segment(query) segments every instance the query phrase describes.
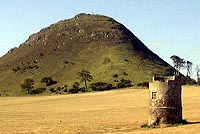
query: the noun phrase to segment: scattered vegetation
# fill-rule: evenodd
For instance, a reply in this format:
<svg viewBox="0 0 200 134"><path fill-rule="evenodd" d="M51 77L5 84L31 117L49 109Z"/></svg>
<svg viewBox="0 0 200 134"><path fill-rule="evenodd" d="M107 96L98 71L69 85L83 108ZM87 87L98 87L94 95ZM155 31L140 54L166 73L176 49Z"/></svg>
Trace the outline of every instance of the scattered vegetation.
<svg viewBox="0 0 200 134"><path fill-rule="evenodd" d="M140 87L145 88L149 88L149 82L140 82L142 83L138 83L137 86Z"/></svg>
<svg viewBox="0 0 200 134"><path fill-rule="evenodd" d="M113 76L114 78L118 78L118 74L114 74Z"/></svg>
<svg viewBox="0 0 200 134"><path fill-rule="evenodd" d="M36 94L34 95L42 93L47 90L45 89L47 88L39 88L33 89L35 88L31 89L30 89L28 93L33 95Z"/></svg>
<svg viewBox="0 0 200 134"><path fill-rule="evenodd" d="M45 77L43 78L42 78L41 82L46 83L46 86L51 86L57 83L58 83L58 82L54 80L50 77Z"/></svg>
<svg viewBox="0 0 200 134"><path fill-rule="evenodd" d="M73 87L73 88L68 90L70 94L71 93L74 94L74 93L78 93L80 91L79 84L78 82L74 82Z"/></svg>
<svg viewBox="0 0 200 134"><path fill-rule="evenodd" d="M133 81L126 79L128 80L124 79L121 79L119 83L117 84L117 88L131 87L132 86L131 82Z"/></svg>
<svg viewBox="0 0 200 134"><path fill-rule="evenodd" d="M68 61L64 61L63 60L64 64L71 65L75 65L75 63L73 62Z"/></svg>
<svg viewBox="0 0 200 134"><path fill-rule="evenodd" d="M53 93L56 93L58 91L54 88L50 88L49 91Z"/></svg>
<svg viewBox="0 0 200 134"><path fill-rule="evenodd" d="M138 83L144 81L150 81L154 74L167 74L173 70L171 66L164 61L158 56L153 53L124 26L112 18L100 15L93 15L81 14L73 18L60 21L59 22L49 26L30 36L27 40L14 50L11 50L10 53L0 58L0 62L1 66L0 70L1 74L0 81L0 91L3 95L3 89L14 89L16 92L8 92L9 96L23 95L20 84L25 78L29 77L35 80L35 89L43 87L47 89L43 93L60 93L58 87L61 87L61 93L69 93L69 90L72 89L75 81L79 82L79 87L78 92L88 92L92 90L88 88L91 83L105 82L112 85L113 88L131 86L130 82L120 80L123 79L132 81L132 83ZM78 72L79 79L77 81L77 71L81 68L88 70ZM61 86L67 84L68 88L63 90ZM43 79L43 83L39 80L44 77L48 77ZM13 82L9 82L11 78ZM53 78L48 78L50 76Z"/></svg>
<svg viewBox="0 0 200 134"><path fill-rule="evenodd" d="M113 88L112 84L104 82L99 82L91 84L90 83L90 88L94 91L102 91L109 90L113 89Z"/></svg>
<svg viewBox="0 0 200 134"><path fill-rule="evenodd" d="M62 87L63 92L68 92L67 85L65 85L63 86Z"/></svg>
<svg viewBox="0 0 200 134"><path fill-rule="evenodd" d="M33 63L29 62L25 63L20 63L22 64L12 69L14 73L15 72L16 74L16 72L20 72L23 73L29 70L39 69L39 67L40 66L36 65L36 61L31 62Z"/></svg>
<svg viewBox="0 0 200 134"><path fill-rule="evenodd" d="M127 76L128 74L129 73L123 72L123 75Z"/></svg>

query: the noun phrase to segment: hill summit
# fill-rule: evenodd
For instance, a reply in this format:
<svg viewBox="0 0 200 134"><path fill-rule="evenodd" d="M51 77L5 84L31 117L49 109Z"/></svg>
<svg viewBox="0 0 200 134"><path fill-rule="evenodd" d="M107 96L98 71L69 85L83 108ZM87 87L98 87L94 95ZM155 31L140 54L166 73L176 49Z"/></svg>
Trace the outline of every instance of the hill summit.
<svg viewBox="0 0 200 134"><path fill-rule="evenodd" d="M83 84L77 76L78 71L85 70L89 71L93 78L89 84L100 82L104 82L112 84L114 87L122 79L132 81L132 85L136 85L139 83L151 80L152 76L157 75L168 75L173 72L173 68L167 63L149 49L130 31L126 27L110 17L99 15L82 14L77 15L73 18L60 21L52 25L41 30L37 33L33 34L22 44L17 48L11 49L7 54L0 58L0 94L14 96L27 94L22 88L22 84L26 79L30 79L34 80L34 88L38 88L47 89L46 92L54 88L63 87L72 88L75 82L79 83L81 88ZM44 78L50 78L57 82L52 85L53 86L46 85L40 81Z"/></svg>

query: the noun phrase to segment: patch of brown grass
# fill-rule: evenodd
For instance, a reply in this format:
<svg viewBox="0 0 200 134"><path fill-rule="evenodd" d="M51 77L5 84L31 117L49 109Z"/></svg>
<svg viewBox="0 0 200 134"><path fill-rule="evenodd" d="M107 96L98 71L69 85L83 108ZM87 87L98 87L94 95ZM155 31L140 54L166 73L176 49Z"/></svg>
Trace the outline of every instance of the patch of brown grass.
<svg viewBox="0 0 200 134"><path fill-rule="evenodd" d="M5 134L9 134L13 133L17 134L30 133L59 133L74 134L79 133L83 134L106 133L121 134L126 133L130 134L135 133L143 134L152 133L156 134L165 133L180 133L184 134L193 133L200 133L200 114L200 87L194 86L185 86L183 89L183 116L191 124L174 127L165 128L147 129L139 127L143 124L147 122L148 110L148 89L142 89L118 90L93 93L71 95L56 96L36 97L14 97L0 98L0 133Z"/></svg>

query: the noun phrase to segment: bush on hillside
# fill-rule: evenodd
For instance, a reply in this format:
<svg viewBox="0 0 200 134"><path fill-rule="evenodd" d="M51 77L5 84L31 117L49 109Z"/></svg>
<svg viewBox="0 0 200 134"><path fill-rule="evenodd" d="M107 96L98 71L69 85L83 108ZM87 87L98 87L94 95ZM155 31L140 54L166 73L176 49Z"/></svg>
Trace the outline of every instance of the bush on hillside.
<svg viewBox="0 0 200 134"><path fill-rule="evenodd" d="M149 82L140 82L142 83L138 83L137 86L144 88L145 86L145 88L149 88Z"/></svg>
<svg viewBox="0 0 200 134"><path fill-rule="evenodd" d="M62 94L62 89L59 85L59 87L57 87L56 94Z"/></svg>
<svg viewBox="0 0 200 134"><path fill-rule="evenodd" d="M131 83L132 81L128 79L127 80L125 79L121 79L119 83L117 84L117 88L131 87L133 85Z"/></svg>
<svg viewBox="0 0 200 134"><path fill-rule="evenodd" d="M68 92L72 94L78 93L78 89L72 88L73 89L69 89Z"/></svg>
<svg viewBox="0 0 200 134"><path fill-rule="evenodd" d="M51 92L57 94L61 94L65 92L68 92L67 85L63 85L65 86L60 86L56 88L53 88L53 87L48 90Z"/></svg>
<svg viewBox="0 0 200 134"><path fill-rule="evenodd" d="M62 85L62 90L63 92L67 92L68 91L67 86L68 85L64 85L63 87Z"/></svg>
<svg viewBox="0 0 200 134"><path fill-rule="evenodd" d="M38 88L34 89L31 89L29 92L29 94L33 94L31 95L35 94L39 94L44 92L45 90L46 92L46 88Z"/></svg>
<svg viewBox="0 0 200 134"><path fill-rule="evenodd" d="M68 92L74 94L74 93L78 93L80 91L79 84L78 82L74 82L73 87L73 88L68 90Z"/></svg>
<svg viewBox="0 0 200 134"><path fill-rule="evenodd" d="M16 67L17 68L12 68L13 72L16 72L14 73L19 72L23 73L26 72L28 70L32 70L36 69L34 70L39 69L39 66L35 64L38 62L36 62L37 60L32 61L34 62L20 63L22 64Z"/></svg>
<svg viewBox="0 0 200 134"><path fill-rule="evenodd" d="M118 74L114 74L113 77L116 78L118 77Z"/></svg>
<svg viewBox="0 0 200 134"><path fill-rule="evenodd" d="M80 89L79 87L79 92L85 93L83 92L88 92L88 89L84 88L86 87L81 87Z"/></svg>
<svg viewBox="0 0 200 134"><path fill-rule="evenodd" d="M123 72L123 75L127 76L128 74L129 73Z"/></svg>
<svg viewBox="0 0 200 134"><path fill-rule="evenodd" d="M99 82L91 84L90 85L90 89L91 87L93 91L100 91L111 90L113 88L112 84L104 82Z"/></svg>
<svg viewBox="0 0 200 134"><path fill-rule="evenodd" d="M43 78L42 78L41 82L46 83L46 86L50 86L55 84L58 83L58 82L54 80L50 77L45 77Z"/></svg>
<svg viewBox="0 0 200 134"><path fill-rule="evenodd" d="M50 92L55 93L57 90L54 88L50 88L49 90Z"/></svg>

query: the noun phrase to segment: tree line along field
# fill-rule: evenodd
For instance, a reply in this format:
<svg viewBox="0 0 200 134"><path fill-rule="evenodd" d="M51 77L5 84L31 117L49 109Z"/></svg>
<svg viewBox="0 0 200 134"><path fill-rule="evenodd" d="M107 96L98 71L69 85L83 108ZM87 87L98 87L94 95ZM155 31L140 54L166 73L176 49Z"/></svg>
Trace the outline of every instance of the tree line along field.
<svg viewBox="0 0 200 134"><path fill-rule="evenodd" d="M190 124L164 128L141 128L141 125L147 123L148 113L148 100L149 98L148 89L136 89L116 90L92 93L78 94L54 96L17 97L0 97L0 134L43 134L47 133L58 134L99 134L103 133L116 134L142 134L179 133L186 134L191 133L196 134L200 133L200 87L196 86L183 86L183 92L182 96L183 102L183 118L187 120Z"/></svg>

